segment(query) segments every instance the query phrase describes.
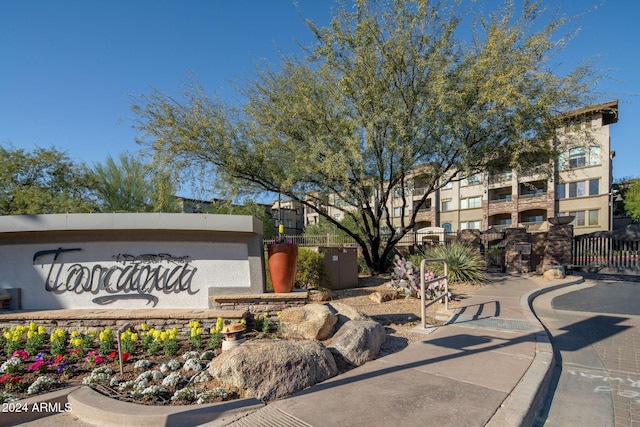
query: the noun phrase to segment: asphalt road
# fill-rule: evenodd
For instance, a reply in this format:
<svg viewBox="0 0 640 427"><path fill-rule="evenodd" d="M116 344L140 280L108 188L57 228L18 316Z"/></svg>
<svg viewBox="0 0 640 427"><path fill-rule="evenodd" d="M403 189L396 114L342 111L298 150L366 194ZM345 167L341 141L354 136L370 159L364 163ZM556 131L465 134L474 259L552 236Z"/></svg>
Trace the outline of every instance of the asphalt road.
<svg viewBox="0 0 640 427"><path fill-rule="evenodd" d="M640 283L607 279L590 279L581 284L564 288L540 296L533 301L533 309L551 335L556 359L555 377L544 409L536 423L537 427L593 426L602 427L611 426L640 427Z"/></svg>

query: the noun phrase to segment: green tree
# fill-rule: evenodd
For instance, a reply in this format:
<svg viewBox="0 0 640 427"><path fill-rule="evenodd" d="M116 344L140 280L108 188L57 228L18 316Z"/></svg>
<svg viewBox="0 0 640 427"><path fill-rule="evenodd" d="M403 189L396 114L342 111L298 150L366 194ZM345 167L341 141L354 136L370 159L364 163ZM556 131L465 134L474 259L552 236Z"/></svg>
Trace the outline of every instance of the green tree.
<svg viewBox="0 0 640 427"><path fill-rule="evenodd" d="M114 212L118 211L131 212L149 212L153 211L172 212L177 211L177 203L174 196L175 188L171 183L168 175L150 171L140 159L126 152L120 154L117 162L109 155L104 164L95 164L93 170L96 177L96 190L102 211Z"/></svg>
<svg viewBox="0 0 640 427"><path fill-rule="evenodd" d="M634 179L629 185L624 195L624 207L627 214L635 221L640 221L640 179Z"/></svg>
<svg viewBox="0 0 640 427"><path fill-rule="evenodd" d="M140 96L133 105L140 142L153 150L156 165L193 176L204 169L215 173L216 182L247 192L272 191L313 208L332 200L328 205L343 212L358 229L356 233L321 209L319 214L360 243L365 261L373 274L385 271L395 244L415 225L416 213L434 191L451 181L489 168L524 167L547 163L557 154L560 142L555 135L563 113L584 105L590 94L590 84L598 77L590 66L581 66L562 76L556 74L548 60L565 44L566 38L553 39L568 19L549 17L538 3L526 3L519 15L511 1L501 10L486 16L475 14L460 2L358 0L351 9L339 5L329 27L321 28L307 20L315 40L302 57L288 56L276 68L262 67L238 90L247 102L241 105L227 103L215 97L209 97L198 83L189 84L182 100L156 91ZM425 177L427 192L414 205L411 216L394 225L389 208L394 192L406 188L417 170ZM462 40L460 24L472 22L472 39Z"/></svg>
<svg viewBox="0 0 640 427"><path fill-rule="evenodd" d="M90 212L97 209L93 192L94 181L93 176L84 164L76 164L70 160L67 154L54 148L38 148L30 152L8 145L0 145L0 215L11 215L80 212Z"/></svg>

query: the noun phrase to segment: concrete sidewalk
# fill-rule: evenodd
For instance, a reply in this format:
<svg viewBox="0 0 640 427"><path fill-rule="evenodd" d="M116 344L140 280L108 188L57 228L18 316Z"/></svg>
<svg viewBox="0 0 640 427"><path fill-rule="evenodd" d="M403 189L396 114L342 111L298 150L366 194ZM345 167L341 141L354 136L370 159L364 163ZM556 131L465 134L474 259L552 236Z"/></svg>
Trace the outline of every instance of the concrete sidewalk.
<svg viewBox="0 0 640 427"><path fill-rule="evenodd" d="M551 378L553 366L553 352L547 335L531 311L529 301L537 294L554 287L542 287L530 279L506 276L486 286L463 301L463 307L456 309L452 320L445 326L420 331L425 334L424 340L410 345L406 349L374 361L288 398L273 403L231 424L235 426L378 426L422 426L428 424L443 426L530 426Z"/></svg>
<svg viewBox="0 0 640 427"><path fill-rule="evenodd" d="M244 417L240 411L230 417L212 413L207 423L202 410L188 411L198 415L191 424L181 415L184 425L231 426L393 426L422 426L428 424L443 426L487 426L499 427L531 425L540 402L546 391L553 371L553 353L547 334L530 309L530 301L540 293L583 281L581 277L555 285L542 287L526 277L503 276L494 278L493 282L462 301L462 306L453 311L451 321L445 326L423 329L419 327L413 331L424 334L424 339L410 345L401 351L376 360L289 397L264 406L250 404ZM41 426L65 424L70 427L87 425L69 413L29 422L23 425ZM131 425L143 425L134 420L136 414L129 414ZM101 411L108 411L108 402L101 402ZM170 417L165 422L155 425L168 425ZM114 407L114 413L123 409ZM158 417L163 409L158 407Z"/></svg>

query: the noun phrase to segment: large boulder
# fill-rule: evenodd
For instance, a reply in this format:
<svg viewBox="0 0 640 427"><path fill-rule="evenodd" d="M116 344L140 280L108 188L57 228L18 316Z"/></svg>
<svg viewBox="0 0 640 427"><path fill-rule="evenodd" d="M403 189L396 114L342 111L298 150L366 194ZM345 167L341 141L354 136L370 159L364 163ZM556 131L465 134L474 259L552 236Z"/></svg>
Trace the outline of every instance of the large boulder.
<svg viewBox="0 0 640 427"><path fill-rule="evenodd" d="M302 307L294 307L285 309L281 312L280 325L282 335L284 339L324 340L330 336L333 328L337 321L337 315L325 305L319 304L309 304Z"/></svg>
<svg viewBox="0 0 640 427"><path fill-rule="evenodd" d="M556 280L560 280L565 278L565 275L563 271L559 269L553 268L544 272L543 275L544 279L547 280L551 281Z"/></svg>
<svg viewBox="0 0 640 427"><path fill-rule="evenodd" d="M330 351L320 343L315 341L256 340L248 342L224 352L219 356L213 359L209 368L209 373L225 388L237 388L247 391L247 397L253 397L267 402L287 396L332 377L338 373L335 361Z"/></svg>
<svg viewBox="0 0 640 427"><path fill-rule="evenodd" d="M328 347L337 359L340 364L346 363L347 365L358 366L374 359L379 352L382 345L386 339L386 333L383 326L377 322L370 320L350 320L344 323L338 330L333 337Z"/></svg>
<svg viewBox="0 0 640 427"><path fill-rule="evenodd" d="M340 329L347 321L354 320L371 320L371 318L356 308L350 305L344 303L336 302L327 303L327 307L337 316L337 322L334 331Z"/></svg>

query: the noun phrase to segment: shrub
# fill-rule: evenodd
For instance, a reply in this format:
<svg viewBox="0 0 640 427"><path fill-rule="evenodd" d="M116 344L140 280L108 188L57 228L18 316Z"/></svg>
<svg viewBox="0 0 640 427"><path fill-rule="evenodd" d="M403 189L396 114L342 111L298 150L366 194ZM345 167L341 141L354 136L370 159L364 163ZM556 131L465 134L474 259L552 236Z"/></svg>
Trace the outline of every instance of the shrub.
<svg viewBox="0 0 640 427"><path fill-rule="evenodd" d="M327 284L329 278L324 261L324 255L305 248L300 248L299 250L297 264L297 271L295 279L295 282L298 287L306 289L312 289L321 287L323 284Z"/></svg>
<svg viewBox="0 0 640 427"><path fill-rule="evenodd" d="M485 261L479 253L469 246L458 242L445 245L438 245L427 247L411 257L412 262L419 268L421 260L425 258L433 258L446 259L449 267L449 283L466 282L474 284L485 282L487 279L485 273ZM444 275L444 265L440 263L430 263L429 268L438 276Z"/></svg>

